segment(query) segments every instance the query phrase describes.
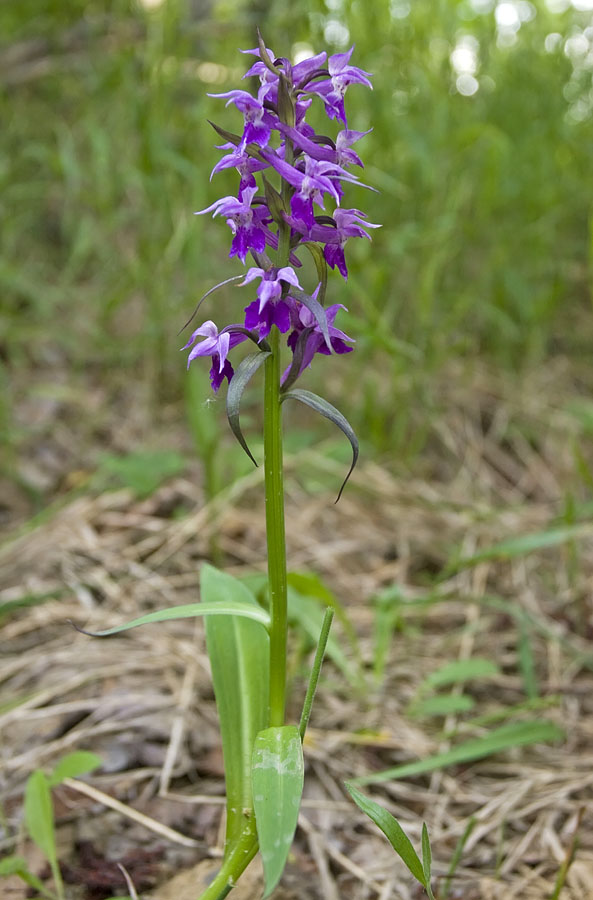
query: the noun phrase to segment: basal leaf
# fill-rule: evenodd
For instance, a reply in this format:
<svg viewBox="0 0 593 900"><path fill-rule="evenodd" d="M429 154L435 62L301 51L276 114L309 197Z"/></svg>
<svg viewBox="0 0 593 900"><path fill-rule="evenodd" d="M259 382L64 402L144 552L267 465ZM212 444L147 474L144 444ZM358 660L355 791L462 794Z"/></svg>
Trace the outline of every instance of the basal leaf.
<svg viewBox="0 0 593 900"><path fill-rule="evenodd" d="M264 871L265 887L264 897L268 897L278 882L284 869L296 827L304 780L304 766L301 740L297 726L288 726L268 728L257 735L253 754L252 775L253 797L259 841Z"/></svg>
<svg viewBox="0 0 593 900"><path fill-rule="evenodd" d="M344 434L348 439L351 445L353 456L352 463L335 501L338 502L346 484L356 464L359 453L358 440L354 431L345 417L329 402L317 395L309 391L301 389L292 389L282 395L282 400L291 399L298 400L321 414L335 424Z"/></svg>
<svg viewBox="0 0 593 900"><path fill-rule="evenodd" d="M197 603L175 606L147 614L122 625L97 632L93 632L74 626L78 631L93 637L108 637L145 624L201 616L213 616L232 615L251 619L267 627L269 626L269 614L258 605L252 606L229 599L223 603L219 602L213 603L208 601Z"/></svg>
<svg viewBox="0 0 593 900"><path fill-rule="evenodd" d="M387 838L410 872L422 886L426 888L427 883L422 863L409 839L396 819L383 807L370 798L360 792L351 782L347 782L346 787L355 803L381 830Z"/></svg>
<svg viewBox="0 0 593 900"><path fill-rule="evenodd" d="M206 638L219 717L225 769L227 801L227 853L250 825L255 829L255 823L249 813L252 809L251 770L252 754L256 735L268 725L269 681L269 638L260 621L234 615L208 616L206 623ZM204 565L201 574L201 591L206 603L223 607L243 605L246 610L262 612L252 594L244 584L209 565Z"/></svg>
<svg viewBox="0 0 593 900"><path fill-rule="evenodd" d="M270 355L270 351L259 351L245 357L242 361L229 384L226 401L227 417L232 431L242 448L256 466L257 462L251 453L243 435L240 425L240 405L244 389L253 375Z"/></svg>
<svg viewBox="0 0 593 900"><path fill-rule="evenodd" d="M49 786L53 787L59 784L66 778L74 778L92 771L98 768L103 764L103 760L97 754L87 751L76 751L67 755L58 762L53 771L48 778Z"/></svg>

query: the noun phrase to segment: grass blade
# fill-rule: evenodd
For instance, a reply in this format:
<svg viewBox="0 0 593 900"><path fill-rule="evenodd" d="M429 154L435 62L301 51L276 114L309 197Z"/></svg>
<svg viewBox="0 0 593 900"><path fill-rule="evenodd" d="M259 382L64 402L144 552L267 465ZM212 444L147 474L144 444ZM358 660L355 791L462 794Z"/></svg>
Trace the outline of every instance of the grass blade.
<svg viewBox="0 0 593 900"><path fill-rule="evenodd" d="M363 785L404 778L413 777L452 765L462 764L492 755L514 747L535 743L559 740L564 737L564 732L556 725L550 721L533 720L503 726L482 737L471 740L442 753L436 754L426 759L398 766L376 773L352 779L350 784Z"/></svg>
<svg viewBox="0 0 593 900"><path fill-rule="evenodd" d="M346 787L355 803L381 830L387 838L410 872L423 887L427 888L427 883L422 862L418 856L411 842L396 819L383 807L370 798L360 792L351 781L346 783Z"/></svg>

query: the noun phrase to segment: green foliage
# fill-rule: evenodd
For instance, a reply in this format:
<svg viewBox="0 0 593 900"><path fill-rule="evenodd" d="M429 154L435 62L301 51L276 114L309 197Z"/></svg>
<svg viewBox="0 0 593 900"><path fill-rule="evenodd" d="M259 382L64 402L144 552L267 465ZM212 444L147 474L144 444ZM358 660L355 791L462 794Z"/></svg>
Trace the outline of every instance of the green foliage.
<svg viewBox="0 0 593 900"><path fill-rule="evenodd" d="M429 688L436 689L455 684L459 684L476 679L499 674L499 666L487 659L475 657L463 660L457 660L445 664L427 676L423 685Z"/></svg>
<svg viewBox="0 0 593 900"><path fill-rule="evenodd" d="M95 754L87 751L74 751L59 761L48 777L42 770L35 770L28 778L25 790L24 807L24 822L28 834L44 855L48 862L51 870L56 893L47 890L40 880L30 872L24 859L17 856L6 857L0 863L0 876L17 875L29 886L45 897L64 899L64 888L57 854L54 813L51 790L68 778L73 778L90 772L102 765L102 759Z"/></svg>
<svg viewBox="0 0 593 900"><path fill-rule="evenodd" d="M227 801L227 838L226 849L228 854L246 831L255 829L251 783L251 762L256 735L268 726L269 678L269 640L267 631L260 623L235 615L206 617L206 637L221 732L225 770ZM261 613L260 608L250 591L239 581L207 564L201 571L201 591L204 602L224 606L243 604Z"/></svg>
<svg viewBox="0 0 593 900"><path fill-rule="evenodd" d="M122 485L129 488L140 498L148 497L167 479L179 474L183 471L186 465L185 459L179 454L170 450L159 450L153 451L143 450L130 453L123 456L117 456L110 454L104 455L101 461L101 467L104 472L114 477Z"/></svg>
<svg viewBox="0 0 593 900"><path fill-rule="evenodd" d="M46 889L40 879L29 871L26 860L19 856L8 856L0 860L0 877L18 876L23 882L43 896L55 900L56 895Z"/></svg>
<svg viewBox="0 0 593 900"><path fill-rule="evenodd" d="M455 847L454 852L449 865L446 878L440 893L441 900L447 900L451 886L451 883L460 861L465 846L478 820L473 815L469 820Z"/></svg>
<svg viewBox="0 0 593 900"><path fill-rule="evenodd" d="M289 581L288 594L288 611L289 621L301 629L309 638L312 644L316 644L323 625L324 611L315 598L301 594L292 588ZM359 665L345 653L336 635L330 634L327 643L327 655L341 672L352 688L358 692L364 689L364 675Z"/></svg>
<svg viewBox="0 0 593 900"><path fill-rule="evenodd" d="M495 754L516 747L542 742L561 740L565 733L555 724L544 719L537 719L504 725L480 737L461 743L449 750L431 756L423 760L404 764L379 772L353 779L351 784L362 785L387 781L392 779L409 778L428 773L448 766L463 764Z"/></svg>
<svg viewBox="0 0 593 900"><path fill-rule="evenodd" d="M106 637L118 634L139 626L158 622L191 618L198 616L236 616L250 619L267 627L269 623L269 614L256 604L246 604L241 596L241 592L237 590L238 600L229 590L227 598L223 600L203 601L198 603L175 606L149 613L122 625L96 632L92 632L81 629L77 629L93 637Z"/></svg>
<svg viewBox="0 0 593 900"><path fill-rule="evenodd" d="M514 537L485 548L470 556L458 560L449 564L444 577L458 571L473 567L484 561L495 560L509 560L523 556L536 551L562 545L577 539L589 537L593 532L593 523L580 523L560 528L555 528L536 533Z"/></svg>
<svg viewBox="0 0 593 900"><path fill-rule="evenodd" d="M301 737L296 726L287 725L265 729L257 735L253 751L252 772L253 799L257 824L257 831L264 871L265 887L264 898L269 896L277 884L283 872L296 828L304 781L304 764Z"/></svg>
<svg viewBox="0 0 593 900"><path fill-rule="evenodd" d="M355 803L383 832L412 875L426 890L430 900L434 900L430 883L432 858L426 825L423 823L422 836L422 861L418 856L410 840L397 820L385 809L373 800L360 792L350 781L346 787Z"/></svg>
<svg viewBox="0 0 593 900"><path fill-rule="evenodd" d="M89 773L98 768L102 765L102 759L95 753L88 751L74 751L61 759L50 774L48 778L49 787L52 788L60 784L67 778L75 778L81 775Z"/></svg>
<svg viewBox="0 0 593 900"><path fill-rule="evenodd" d="M500 670L492 661L482 658L474 657L466 660L457 660L443 665L426 677L418 689L418 697L410 704L409 713L418 716L443 716L471 711L475 704L473 698L467 695L454 693L448 694L432 694L432 692L450 686L471 683L476 680L499 674Z"/></svg>
<svg viewBox="0 0 593 900"><path fill-rule="evenodd" d="M49 782L43 771L37 770L29 778L26 786L24 807L25 823L30 836L42 852L49 863L58 897L63 898L64 894L64 889L57 856L53 807Z"/></svg>

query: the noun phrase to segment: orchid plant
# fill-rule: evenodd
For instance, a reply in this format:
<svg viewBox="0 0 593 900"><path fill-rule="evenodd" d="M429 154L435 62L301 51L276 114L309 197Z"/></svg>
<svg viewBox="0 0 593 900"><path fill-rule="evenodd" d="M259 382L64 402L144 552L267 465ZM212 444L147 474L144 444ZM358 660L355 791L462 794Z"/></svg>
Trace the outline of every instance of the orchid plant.
<svg viewBox="0 0 593 900"><path fill-rule="evenodd" d="M204 357L210 359L210 382L215 393L227 381L226 409L230 427L248 456L255 462L240 425L241 396L253 375L264 366L264 479L268 563L267 604L260 603L244 583L207 564L201 568L201 602L157 611L94 635L107 636L147 623L202 615L206 616L206 638L221 729L226 781L226 838L222 867L199 900L223 900L257 852L261 852L267 898L281 877L294 836L303 787L304 767L302 748L334 610L326 609L298 726L286 722L288 603L283 484L282 406L286 400L297 400L331 420L349 438L353 460L338 499L358 458L358 440L346 418L324 398L294 385L318 356L351 353L354 340L334 324L343 304L325 305L329 266L348 279L345 249L350 238L370 238L369 229L377 228L360 209L343 207L345 186L365 187L351 169L364 165L352 146L368 133L349 129L344 102L348 87L355 84L371 87L370 74L350 63L353 49L329 57L323 52L292 65L286 57L276 57L259 36L258 47L243 52L256 58L244 77L260 80L256 95L240 89L210 96L227 99L243 115L243 133L232 133L214 124L225 152L211 174L230 168L239 172L238 196L225 196L198 213L224 217L232 235L229 255L245 265L249 253L256 264L207 290L185 327L191 323L206 298L227 284L251 288L242 321L219 328L211 319L197 326L183 349L189 351L187 365ZM348 790L359 807L376 822L430 896L430 848L424 832L422 864L394 817L348 783ZM340 129L335 137L317 133L305 119L312 103L322 101L327 117ZM309 292L304 285L302 251L311 255L317 279ZM234 368L229 357L246 341L254 347Z"/></svg>

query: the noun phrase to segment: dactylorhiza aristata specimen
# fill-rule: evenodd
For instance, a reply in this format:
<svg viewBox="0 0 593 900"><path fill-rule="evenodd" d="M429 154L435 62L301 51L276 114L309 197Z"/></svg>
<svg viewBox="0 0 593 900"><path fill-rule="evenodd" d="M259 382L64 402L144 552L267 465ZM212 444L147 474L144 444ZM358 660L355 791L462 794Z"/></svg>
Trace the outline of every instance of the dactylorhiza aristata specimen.
<svg viewBox="0 0 593 900"><path fill-rule="evenodd" d="M364 165L353 147L366 133L349 129L343 100L350 84L371 86L369 73L350 64L352 49L329 57L323 52L294 65L262 47L244 52L257 58L244 77L259 78L257 95L238 89L215 95L234 105L243 116L243 133L234 135L213 126L226 141L219 149L226 151L211 173L234 167L239 175L238 196L225 196L198 213L224 217L232 235L229 257L237 256L244 265L250 252L254 263L239 280L242 286L256 287L255 296L245 307L243 322L219 327L210 319L195 330L184 349L191 347L187 365L199 357L211 357L210 379L214 391L218 391L225 377L230 383L235 373L229 357L236 345L250 340L262 347L274 327L286 338L293 359L280 376L283 389L288 389L311 363L316 354L349 353L354 341L334 324L342 304L323 307L328 265L348 278L345 248L349 238L370 238L368 229L376 228L361 210L343 206L344 184L359 182L352 169ZM329 120L335 120L338 130L334 137L316 133L305 117L314 101L322 101ZM319 282L307 294L300 282L301 252L304 247L314 256Z"/></svg>
<svg viewBox="0 0 593 900"><path fill-rule="evenodd" d="M211 172L235 168L239 177L237 195L221 197L197 215L223 216L231 232L230 255L245 265L250 253L254 265L210 288L203 299L225 284L236 283L250 291L241 322L220 326L208 319L194 331L184 349L190 348L187 366L202 356L211 359L210 380L215 393L227 379L227 418L236 437L252 459L239 422L242 393L255 371L264 366L264 464L268 565L267 612L250 604L233 585L221 592L221 574L206 568L202 574L202 606L235 598L243 603L234 609L234 636L216 615L206 616L206 634L220 718L227 788L227 838L222 869L202 899L217 900L225 895L260 846L267 897L282 874L296 825L304 772L302 745L331 620L331 609L326 612L299 726L285 724L288 609L282 459L282 403L289 399L298 400L332 421L347 436L352 448L352 470L358 455L357 438L345 417L323 397L293 386L318 354L345 354L352 351L353 340L335 324L342 304L325 305L328 267L348 278L345 249L350 238L370 238L369 229L377 228L360 209L344 205L345 187L364 188L354 171L363 164L353 147L366 133L349 129L344 102L350 85L371 86L369 73L351 64L352 51L331 55L317 54L294 65L265 46L260 37L258 48L244 52L256 58L244 77L260 79L256 96L241 88L212 96L224 99L242 114L242 129L235 134L211 123L223 140L223 156ZM322 103L334 135L318 134L306 120L311 104ZM316 278L311 286L300 273L304 250L312 256ZM250 341L256 348L246 354L234 369L230 359L237 345ZM267 615L264 628L256 624L258 646L243 617L257 615Z"/></svg>

